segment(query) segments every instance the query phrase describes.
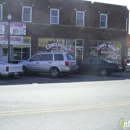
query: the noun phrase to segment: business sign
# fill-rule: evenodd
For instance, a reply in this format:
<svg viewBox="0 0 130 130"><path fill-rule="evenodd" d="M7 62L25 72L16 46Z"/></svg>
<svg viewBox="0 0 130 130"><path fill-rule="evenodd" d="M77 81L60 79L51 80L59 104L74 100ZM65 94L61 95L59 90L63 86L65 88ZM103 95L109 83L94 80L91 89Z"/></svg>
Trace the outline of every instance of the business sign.
<svg viewBox="0 0 130 130"><path fill-rule="evenodd" d="M7 25L8 27L8 22L0 22L0 34L3 34L4 36L6 29Z"/></svg>
<svg viewBox="0 0 130 130"><path fill-rule="evenodd" d="M10 43L14 43L12 44L18 43L16 44L21 43L19 44L23 43L23 37L19 36L11 36L10 39ZM0 43L5 44L9 43L8 42L8 38L4 37L5 36L0 36Z"/></svg>
<svg viewBox="0 0 130 130"><path fill-rule="evenodd" d="M64 45L60 43L50 43L52 44L48 44L46 47L47 50L52 49L50 50L61 51L58 49L63 49L66 53L68 50L68 48Z"/></svg>
<svg viewBox="0 0 130 130"><path fill-rule="evenodd" d="M16 22L10 22L10 35L26 35L26 23ZM8 22L0 22L0 34L6 35L4 34L7 33Z"/></svg>
<svg viewBox="0 0 130 130"><path fill-rule="evenodd" d="M10 25L10 34L13 35L26 35L26 23L16 22L18 23L14 22L11 22Z"/></svg>
<svg viewBox="0 0 130 130"><path fill-rule="evenodd" d="M107 47L105 48L110 48L115 54L116 52L117 51L115 47L112 47L114 46L110 44L112 43L102 43L104 44L100 44L97 48L97 50L102 50L100 49ZM106 54L104 53L109 53L104 51L103 53Z"/></svg>

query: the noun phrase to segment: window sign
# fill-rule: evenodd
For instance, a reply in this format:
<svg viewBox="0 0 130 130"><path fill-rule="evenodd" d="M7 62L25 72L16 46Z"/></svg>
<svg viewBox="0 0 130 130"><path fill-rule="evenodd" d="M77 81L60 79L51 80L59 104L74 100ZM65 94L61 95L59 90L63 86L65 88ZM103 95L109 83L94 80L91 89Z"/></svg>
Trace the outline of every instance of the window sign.
<svg viewBox="0 0 130 130"><path fill-rule="evenodd" d="M26 35L26 23L15 22L11 22L10 25L10 34L13 35Z"/></svg>
<svg viewBox="0 0 130 130"><path fill-rule="evenodd" d="M8 26L8 22L0 22L0 34L5 34L6 28Z"/></svg>
<svg viewBox="0 0 130 130"><path fill-rule="evenodd" d="M10 39L10 43L14 43L12 44L19 43L23 43L23 37L19 36L11 36ZM4 43L7 44L8 42L8 38L4 37L5 36L0 36L0 43Z"/></svg>
<svg viewBox="0 0 130 130"><path fill-rule="evenodd" d="M10 25L10 35L26 35L26 23L16 22L11 22ZM7 37L8 26L8 22L0 22L0 34L6 35L4 36Z"/></svg>

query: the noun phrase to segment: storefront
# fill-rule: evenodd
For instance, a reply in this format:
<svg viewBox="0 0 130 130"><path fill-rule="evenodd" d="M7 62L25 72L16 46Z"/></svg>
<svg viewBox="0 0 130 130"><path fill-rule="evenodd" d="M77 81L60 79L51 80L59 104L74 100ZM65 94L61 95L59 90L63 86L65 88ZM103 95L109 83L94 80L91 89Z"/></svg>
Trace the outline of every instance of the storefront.
<svg viewBox="0 0 130 130"><path fill-rule="evenodd" d="M39 52L52 51L67 51L73 54L77 61L78 60L82 60L83 58L84 42L84 40L82 39L72 39L56 38L38 38L38 50ZM55 43L59 43L60 44L55 44ZM48 46L49 45L51 46ZM65 49L66 48L68 49Z"/></svg>
<svg viewBox="0 0 130 130"><path fill-rule="evenodd" d="M94 41L95 40L91 41L90 50L90 56L99 57L100 57L110 60L114 61L121 62L121 51L122 45L120 41L102 41L100 40Z"/></svg>
<svg viewBox="0 0 130 130"><path fill-rule="evenodd" d="M11 36L10 39L10 61L14 63L18 63L16 62L23 60L27 60L31 55L31 37L23 36ZM0 60L4 62L8 62L8 38L3 37L5 36L0 36Z"/></svg>

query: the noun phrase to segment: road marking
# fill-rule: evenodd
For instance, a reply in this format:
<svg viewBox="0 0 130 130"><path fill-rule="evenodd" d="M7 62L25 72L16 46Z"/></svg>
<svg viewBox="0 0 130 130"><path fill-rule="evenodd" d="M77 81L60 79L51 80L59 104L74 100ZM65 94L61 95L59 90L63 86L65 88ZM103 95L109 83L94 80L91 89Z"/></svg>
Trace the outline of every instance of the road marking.
<svg viewBox="0 0 130 130"><path fill-rule="evenodd" d="M0 112L0 117L7 116L13 116L20 115L35 114L45 113L56 112L71 111L82 110L93 109L104 108L113 107L126 106L130 105L130 101L127 101L123 102L114 102L112 103L98 104L91 105L79 106L63 107L55 108L37 109L27 110L9 111L4 111Z"/></svg>

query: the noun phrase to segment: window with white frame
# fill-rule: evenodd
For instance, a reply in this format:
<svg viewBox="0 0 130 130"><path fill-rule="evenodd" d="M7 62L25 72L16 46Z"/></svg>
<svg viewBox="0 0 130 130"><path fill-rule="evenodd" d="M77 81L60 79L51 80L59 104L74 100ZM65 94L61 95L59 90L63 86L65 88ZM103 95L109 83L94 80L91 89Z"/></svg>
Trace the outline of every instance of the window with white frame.
<svg viewBox="0 0 130 130"><path fill-rule="evenodd" d="M0 20L2 20L3 14L3 6L4 5L0 4Z"/></svg>
<svg viewBox="0 0 130 130"><path fill-rule="evenodd" d="M108 15L106 14L101 13L100 16L100 28L107 28L107 23L108 25L107 21L108 23Z"/></svg>
<svg viewBox="0 0 130 130"><path fill-rule="evenodd" d="M84 22L85 16L83 11L77 11L76 14L76 25L79 26L84 26Z"/></svg>
<svg viewBox="0 0 130 130"><path fill-rule="evenodd" d="M59 9L50 9L50 24L59 24Z"/></svg>
<svg viewBox="0 0 130 130"><path fill-rule="evenodd" d="M30 6L23 6L22 9L22 22L32 22L32 7Z"/></svg>

